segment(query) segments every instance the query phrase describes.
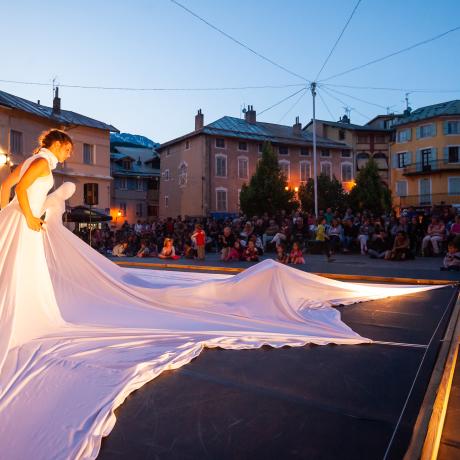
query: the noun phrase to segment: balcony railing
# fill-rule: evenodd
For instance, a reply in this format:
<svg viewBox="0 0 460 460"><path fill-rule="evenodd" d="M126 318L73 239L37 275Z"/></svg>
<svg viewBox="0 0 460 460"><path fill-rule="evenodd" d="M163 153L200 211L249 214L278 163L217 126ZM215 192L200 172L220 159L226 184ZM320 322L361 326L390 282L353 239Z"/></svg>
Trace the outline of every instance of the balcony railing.
<svg viewBox="0 0 460 460"><path fill-rule="evenodd" d="M453 194L439 193L434 194L412 195L399 197L400 207L419 206L438 206L447 205L460 204L460 193L455 195Z"/></svg>
<svg viewBox="0 0 460 460"><path fill-rule="evenodd" d="M403 168L403 175L417 175L430 174L435 172L452 171L460 171L460 162L450 162L445 159L440 160L432 160L425 163L425 162L414 163Z"/></svg>

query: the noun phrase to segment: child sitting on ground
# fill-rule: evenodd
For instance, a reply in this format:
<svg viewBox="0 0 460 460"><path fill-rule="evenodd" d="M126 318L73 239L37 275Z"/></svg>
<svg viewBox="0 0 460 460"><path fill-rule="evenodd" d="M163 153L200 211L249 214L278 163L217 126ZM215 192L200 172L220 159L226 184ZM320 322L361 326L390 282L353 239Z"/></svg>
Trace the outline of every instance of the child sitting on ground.
<svg viewBox="0 0 460 460"><path fill-rule="evenodd" d="M237 261L242 260L243 249L240 243L239 239L237 239L234 243L232 249L231 247L228 253L228 254L224 260L224 261L228 262L229 261Z"/></svg>
<svg viewBox="0 0 460 460"><path fill-rule="evenodd" d="M439 270L446 271L460 271L460 240L456 239L452 241L448 244L448 251L443 260L443 265Z"/></svg>
<svg viewBox="0 0 460 460"><path fill-rule="evenodd" d="M290 263L295 264L304 264L305 262L302 251L299 246L298 242L294 242L290 253L289 258Z"/></svg>
<svg viewBox="0 0 460 460"><path fill-rule="evenodd" d="M286 252L284 244L280 243L282 244L277 245L276 248L276 260L281 263L283 264L287 264L289 261L289 256Z"/></svg>
<svg viewBox="0 0 460 460"><path fill-rule="evenodd" d="M140 248L136 255L136 257L142 258L149 257L150 253L150 250L148 246L145 241L142 241L141 244Z"/></svg>
<svg viewBox="0 0 460 460"><path fill-rule="evenodd" d="M255 246L254 241L250 240L249 240L246 248L243 255L244 260L251 262L253 261L258 262L259 260L258 252L256 247Z"/></svg>
<svg viewBox="0 0 460 460"><path fill-rule="evenodd" d="M173 239L171 238L165 238L164 243L164 245L158 257L162 259L168 259L168 258L172 259L176 259L180 258L180 256L176 256L175 251L175 249L173 245Z"/></svg>

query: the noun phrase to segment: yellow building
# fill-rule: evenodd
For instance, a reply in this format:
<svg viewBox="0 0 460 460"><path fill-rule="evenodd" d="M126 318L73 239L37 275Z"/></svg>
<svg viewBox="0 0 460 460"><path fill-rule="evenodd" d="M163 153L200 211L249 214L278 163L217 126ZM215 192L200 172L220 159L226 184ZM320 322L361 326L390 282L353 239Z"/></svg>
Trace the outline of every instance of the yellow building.
<svg viewBox="0 0 460 460"><path fill-rule="evenodd" d="M395 127L395 141L391 146L391 186L395 207L400 208L412 206L460 205L460 99L420 108L412 112L406 112L404 117L400 119Z"/></svg>

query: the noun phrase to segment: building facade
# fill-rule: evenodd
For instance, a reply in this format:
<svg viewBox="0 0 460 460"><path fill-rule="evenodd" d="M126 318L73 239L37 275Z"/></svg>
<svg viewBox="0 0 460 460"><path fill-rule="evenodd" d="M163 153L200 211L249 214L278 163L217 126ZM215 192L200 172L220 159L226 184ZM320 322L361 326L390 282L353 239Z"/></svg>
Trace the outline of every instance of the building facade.
<svg viewBox="0 0 460 460"><path fill-rule="evenodd" d="M263 142L270 142L277 153L280 166L287 179L288 186L294 189L312 177L313 172L312 149L312 133L303 130L298 118L293 126L289 126L260 122L256 121L256 111L250 106L243 119L226 116L208 125L204 125L204 117L200 109L195 118L195 131L161 145L158 150L161 156L160 217L167 217L180 215L201 216L216 213L239 213L239 195L243 184L248 183L255 170L262 153ZM349 147L346 143L335 141L319 136L317 140L318 152L317 162L318 174L322 172L345 182L353 182L353 161Z"/></svg>
<svg viewBox="0 0 460 460"><path fill-rule="evenodd" d="M149 221L158 216L159 212L160 159L155 149L160 145L142 136L135 136L125 133L121 134L111 133L111 173L114 179L112 190L110 213L112 217L112 224L116 226L122 224L126 219L130 224L139 221Z"/></svg>
<svg viewBox="0 0 460 460"><path fill-rule="evenodd" d="M319 120L315 120L316 130L318 135L341 142L344 142L351 147L351 152L353 164L353 176L367 163L370 158L374 159L378 165L380 177L387 185L389 182L389 164L391 135L392 131L390 127L380 126L374 118L374 124L362 125L352 124L348 116L344 115L338 122ZM309 132L312 132L313 128L312 120L303 128Z"/></svg>
<svg viewBox="0 0 460 460"><path fill-rule="evenodd" d="M112 178L110 174L110 141L109 136L111 131L118 131L113 126L67 110L61 110L59 97L56 91L52 108L23 99L0 90L0 154L6 155L11 162L11 166L7 164L0 167L0 182L9 174L11 168L15 167L31 154L37 146L37 140L42 131L49 129L58 128L64 130L71 136L74 142L74 149L72 157L63 164L59 164L54 172L55 188L67 181L75 182L76 192L70 199L68 203L71 207L84 204L84 183L98 183L98 204L94 207L107 215L110 207L111 188Z"/></svg>
<svg viewBox="0 0 460 460"><path fill-rule="evenodd" d="M392 168L392 190L395 206L401 208L411 206L460 205L460 99L417 109L399 120L395 127L395 141L391 146Z"/></svg>

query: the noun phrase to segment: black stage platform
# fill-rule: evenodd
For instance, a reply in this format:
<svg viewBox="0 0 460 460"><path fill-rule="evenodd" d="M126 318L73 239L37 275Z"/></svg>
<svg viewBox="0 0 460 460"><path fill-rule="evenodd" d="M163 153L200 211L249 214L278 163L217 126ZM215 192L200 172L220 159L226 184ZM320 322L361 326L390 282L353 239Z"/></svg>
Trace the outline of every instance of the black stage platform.
<svg viewBox="0 0 460 460"><path fill-rule="evenodd" d="M311 346L276 349L265 347L261 349L237 351L216 349L204 351L199 357L180 369L166 372L131 395L117 411L118 420L112 433L103 442L98 460L197 459L402 459L409 442L411 434L458 291L456 287L449 286L435 290L397 298L368 302L340 308L343 320L361 335L389 344Z"/></svg>

